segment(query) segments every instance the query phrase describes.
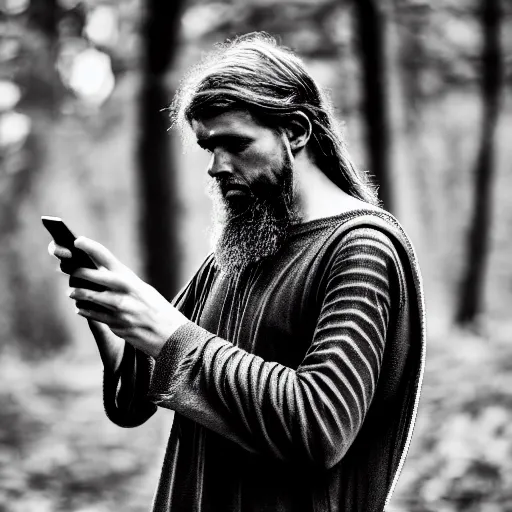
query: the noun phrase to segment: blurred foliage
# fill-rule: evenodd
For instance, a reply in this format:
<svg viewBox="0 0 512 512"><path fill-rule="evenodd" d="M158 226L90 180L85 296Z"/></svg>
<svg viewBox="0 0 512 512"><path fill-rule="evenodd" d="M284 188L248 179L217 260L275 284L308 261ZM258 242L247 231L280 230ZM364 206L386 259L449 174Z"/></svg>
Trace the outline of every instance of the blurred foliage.
<svg viewBox="0 0 512 512"><path fill-rule="evenodd" d="M510 333L512 326L507 322L493 327L484 337L453 329L443 340L432 340L424 386L421 408L411 452L405 468L414 466L414 471L407 471L399 482L395 503L399 510L407 511L440 512L506 511L512 508L512 386Z"/></svg>
<svg viewBox="0 0 512 512"><path fill-rule="evenodd" d="M0 307L0 369L3 384L0 393L0 510L17 512L147 510L158 477L169 416L162 412L139 429L125 431L107 422L101 407L101 369L87 330L70 316L69 304L64 305L62 281L57 284L45 251L49 239L39 225L39 214L57 214L107 244L131 267L137 269L136 198L133 165L137 120L134 114L140 66L140 26L145 4L133 0L101 1L0 0ZM424 391L414 440L390 510L417 512L494 512L512 510L512 355L509 316L511 301L510 239L512 175L510 165L512 50L512 4L504 0L503 45L506 89L498 146L495 224L487 290L486 330L478 334L455 330L442 321L449 313L462 259L461 242L471 205L468 199L479 123L480 33L476 17L478 5L474 0L390 0L384 3L391 27L401 42L399 56L408 122L402 134L410 159L414 187L421 192L416 204L425 236L420 258L425 272L431 337ZM245 32L264 29L304 55L315 77L330 89L335 106L343 116L352 153L364 168L365 157L360 140L360 77L351 2L327 0L252 0L208 1L190 1L182 18L180 58L176 68L168 72L172 86L211 43ZM203 225L208 220L208 205L202 194L200 155L179 155L184 277L190 275L208 248Z"/></svg>
<svg viewBox="0 0 512 512"><path fill-rule="evenodd" d="M20 512L90 511L101 512L117 509L126 510L147 510L152 494L151 483L144 485L143 473L152 460L161 456L156 451L158 446L152 440L158 437L160 427L153 424L145 425L134 436L129 432L102 420L103 413L101 403L98 399L98 381L102 378L99 369L76 361L57 359L28 367L15 358L4 357L0 365L5 384L0 395L1 418L0 423L0 510Z"/></svg>

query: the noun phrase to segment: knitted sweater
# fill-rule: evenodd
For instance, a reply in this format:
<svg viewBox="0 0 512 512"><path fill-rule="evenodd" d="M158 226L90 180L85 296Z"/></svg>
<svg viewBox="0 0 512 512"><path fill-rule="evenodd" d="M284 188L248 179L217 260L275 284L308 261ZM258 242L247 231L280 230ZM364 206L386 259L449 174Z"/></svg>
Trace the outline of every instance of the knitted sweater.
<svg viewBox="0 0 512 512"><path fill-rule="evenodd" d="M159 406L173 409L176 413L154 502L154 511L322 511L381 512L389 500L406 455L418 403L425 353L424 311L420 276L412 247L396 220L385 212L355 211L294 226L286 246L274 259L256 264L234 279L220 273L210 255L190 282L173 302L191 321L172 334L155 361L127 345L119 374L105 376L105 408L109 417L120 426L136 426L147 420Z"/></svg>

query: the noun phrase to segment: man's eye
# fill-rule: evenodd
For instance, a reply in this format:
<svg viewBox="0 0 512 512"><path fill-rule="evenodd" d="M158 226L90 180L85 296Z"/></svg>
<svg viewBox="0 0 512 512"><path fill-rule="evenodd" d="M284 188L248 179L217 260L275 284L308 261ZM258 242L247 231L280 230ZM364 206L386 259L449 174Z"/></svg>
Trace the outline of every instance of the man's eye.
<svg viewBox="0 0 512 512"><path fill-rule="evenodd" d="M232 154L238 154L242 152L250 146L250 141L236 141L234 142L226 142L219 146L213 146L200 145L201 148L211 154L214 152L216 147L220 147L224 151L226 151Z"/></svg>
<svg viewBox="0 0 512 512"><path fill-rule="evenodd" d="M226 146L226 149L230 152L234 154L240 153L242 152L249 147L250 143L246 141L243 141L239 142L235 142L230 144Z"/></svg>

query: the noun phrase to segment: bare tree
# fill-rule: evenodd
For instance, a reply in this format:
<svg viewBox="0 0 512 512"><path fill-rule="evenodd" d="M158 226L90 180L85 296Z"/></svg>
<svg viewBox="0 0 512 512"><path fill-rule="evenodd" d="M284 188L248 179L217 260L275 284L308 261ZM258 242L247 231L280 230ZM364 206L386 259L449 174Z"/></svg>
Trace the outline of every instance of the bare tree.
<svg viewBox="0 0 512 512"><path fill-rule="evenodd" d="M500 38L500 23L502 15L499 0L481 0L480 17L483 36L482 65L482 97L484 105L480 146L475 167L475 177L473 193L473 213L467 237L467 253L466 264L461 282L455 321L460 324L473 324L482 308L486 260L488 255L491 223L491 208L492 204L491 189L493 181L495 164L494 159L495 154L494 143L499 110L503 71Z"/></svg>
<svg viewBox="0 0 512 512"><path fill-rule="evenodd" d="M59 96L61 84L55 67L56 51L58 43L58 27L61 11L57 0L32 0L25 11L7 21L17 28L15 33L21 45L11 61L3 60L2 64L10 71L14 83L18 84L23 92L21 103L17 106L30 122L26 137L11 146L0 148L0 238L6 242L0 253L2 279L0 283L6 290L7 301L3 301L4 308L0 320L0 330L5 339L11 338L27 358L37 358L53 354L68 343L69 335L59 313L56 303L48 300L49 290L56 284L53 276L35 276L31 270L37 267L44 254L33 254L24 243L34 238L24 224L27 204L35 202L38 182L48 160L48 148L53 132L53 124L58 114Z"/></svg>
<svg viewBox="0 0 512 512"><path fill-rule="evenodd" d="M177 286L178 264L177 215L178 203L169 136L167 130L169 121L162 111L168 104L171 94L165 83L166 74L173 64L179 45L179 23L185 2L181 0L151 0L146 3L146 15L142 33L144 57L142 85L140 101L139 180L141 219L140 227L143 243L145 271L145 278L166 297L170 298L176 291Z"/></svg>
<svg viewBox="0 0 512 512"><path fill-rule="evenodd" d="M386 208L392 209L391 198L389 165L390 151L390 130L386 96L386 56L385 15L380 0L354 0L354 6L358 46L362 71L363 93L363 114L366 126L367 149L369 156L369 167L379 186L379 195Z"/></svg>

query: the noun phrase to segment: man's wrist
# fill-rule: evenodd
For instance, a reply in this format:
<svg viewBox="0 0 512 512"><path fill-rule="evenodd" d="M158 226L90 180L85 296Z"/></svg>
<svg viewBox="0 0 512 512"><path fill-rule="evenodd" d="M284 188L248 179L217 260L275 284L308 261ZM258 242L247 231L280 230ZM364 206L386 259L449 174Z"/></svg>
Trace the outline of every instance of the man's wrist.
<svg viewBox="0 0 512 512"><path fill-rule="evenodd" d="M189 322L189 319L183 315L183 314L173 307L173 310L170 314L168 318L169 322L163 330L158 345L154 349L150 355L156 360L160 354L162 349L167 342L171 340L172 336L175 334L178 329L184 325Z"/></svg>
<svg viewBox="0 0 512 512"><path fill-rule="evenodd" d="M186 361L191 362L197 355L197 350L204 348L205 344L216 337L214 333L209 332L195 323L188 320L186 323L176 330L174 334L169 338L163 346L159 355L155 360L155 364L148 396L150 400L159 405L163 402L169 404L169 398L175 391L180 378L180 368ZM227 343L226 341L218 340L223 343ZM188 366L186 363L184 367Z"/></svg>
<svg viewBox="0 0 512 512"><path fill-rule="evenodd" d="M95 339L104 368L109 373L116 373L119 367L123 356L125 343L124 340L115 335L108 327L108 326L97 321L88 319L88 325Z"/></svg>

